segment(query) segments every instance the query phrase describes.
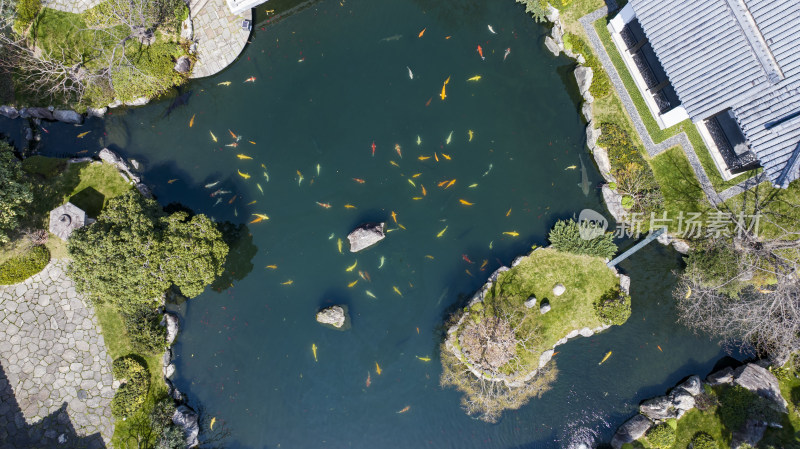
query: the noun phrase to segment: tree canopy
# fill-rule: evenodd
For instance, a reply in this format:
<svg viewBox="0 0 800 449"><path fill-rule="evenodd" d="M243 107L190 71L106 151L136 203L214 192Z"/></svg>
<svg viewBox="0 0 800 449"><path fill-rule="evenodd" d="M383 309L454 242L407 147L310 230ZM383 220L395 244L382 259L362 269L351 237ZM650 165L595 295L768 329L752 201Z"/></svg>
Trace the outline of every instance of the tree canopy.
<svg viewBox="0 0 800 449"><path fill-rule="evenodd" d="M19 226L19 219L24 213L25 207L33 201L33 195L30 185L23 176L20 162L13 153L12 147L5 142L0 141L0 187L0 234L0 244L8 243L12 234Z"/></svg>
<svg viewBox="0 0 800 449"><path fill-rule="evenodd" d="M156 201L142 197L138 192L132 191L124 195L111 199L95 223L75 231L68 242L68 249L71 257L70 274L79 289L96 299L117 303L123 310L139 304L155 302L169 288L175 285L186 297L195 297L222 272L228 249L216 224L204 215L189 216L187 212L164 213Z"/></svg>

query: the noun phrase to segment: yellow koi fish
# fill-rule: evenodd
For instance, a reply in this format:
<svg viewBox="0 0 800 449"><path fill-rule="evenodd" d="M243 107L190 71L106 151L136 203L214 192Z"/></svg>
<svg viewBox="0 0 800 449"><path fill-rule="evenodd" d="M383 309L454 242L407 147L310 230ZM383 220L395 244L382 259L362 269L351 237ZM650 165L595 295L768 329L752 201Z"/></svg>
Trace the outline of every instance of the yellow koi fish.
<svg viewBox="0 0 800 449"><path fill-rule="evenodd" d="M298 185L299 187L304 178L302 174L298 169L296 172L298 176Z"/></svg>
<svg viewBox="0 0 800 449"><path fill-rule="evenodd" d="M356 259L356 262L352 265L346 268L346 272L350 272L354 270L357 266L358 263Z"/></svg>
<svg viewBox="0 0 800 449"><path fill-rule="evenodd" d="M356 280L348 284L348 288L353 288L358 282L358 280Z"/></svg>
<svg viewBox="0 0 800 449"><path fill-rule="evenodd" d="M420 174L422 173L417 173L413 175L412 174L412 178L416 178L422 175Z"/></svg>
<svg viewBox="0 0 800 449"><path fill-rule="evenodd" d="M419 156L418 159L422 161L429 159L430 159L430 156Z"/></svg>
<svg viewBox="0 0 800 449"><path fill-rule="evenodd" d="M445 187L445 189L449 188L455 184L456 182L456 180L454 179L450 181L449 181Z"/></svg>
<svg viewBox="0 0 800 449"><path fill-rule="evenodd" d="M218 86L224 85L225 86L229 86L231 85L231 81L224 81L226 82L222 82L218 83Z"/></svg>
<svg viewBox="0 0 800 449"><path fill-rule="evenodd" d="M459 199L459 201L462 205L469 206L471 206L475 204L470 202L469 202L463 199Z"/></svg>
<svg viewBox="0 0 800 449"><path fill-rule="evenodd" d="M291 285L293 284L293 280L290 280L286 281L280 284L283 285Z"/></svg>
<svg viewBox="0 0 800 449"><path fill-rule="evenodd" d="M447 230L449 226L449 225L447 226L437 234L437 238L441 238L445 233Z"/></svg>
<svg viewBox="0 0 800 449"><path fill-rule="evenodd" d="M477 75L467 79L467 81L477 82L478 81L482 78L481 77L480 75Z"/></svg>
<svg viewBox="0 0 800 449"><path fill-rule="evenodd" d="M433 260L434 258L434 256L430 255L425 255L426 258Z"/></svg>
<svg viewBox="0 0 800 449"><path fill-rule="evenodd" d="M194 121L196 114L193 114L193 115L190 120L189 125L190 128L194 127L193 126Z"/></svg>
<svg viewBox="0 0 800 449"><path fill-rule="evenodd" d="M365 291L365 292L367 296L368 296L372 298L376 299L376 297L373 293L368 290Z"/></svg>
<svg viewBox="0 0 800 449"><path fill-rule="evenodd" d="M317 356L317 347L315 343L312 343L312 351L315 362L317 362L318 361Z"/></svg>
<svg viewBox="0 0 800 449"><path fill-rule="evenodd" d="M378 363L376 361L375 365L376 367L376 373L379 375L381 375L382 371Z"/></svg>
<svg viewBox="0 0 800 449"><path fill-rule="evenodd" d="M391 216L394 222L397 224L397 213L396 215L395 211L391 211Z"/></svg>
<svg viewBox="0 0 800 449"><path fill-rule="evenodd" d="M451 160L451 156L450 156L447 154L443 153L443 157L447 160Z"/></svg>
<svg viewBox="0 0 800 449"><path fill-rule="evenodd" d="M421 185L422 192L423 196L426 196L427 192L426 194L426 190L424 186L425 185Z"/></svg>
<svg viewBox="0 0 800 449"><path fill-rule="evenodd" d="M398 222L398 227L404 230L406 230L405 226L399 223Z"/></svg>
<svg viewBox="0 0 800 449"><path fill-rule="evenodd" d="M440 92L440 97L442 101L446 98L446 82L442 87L441 94Z"/></svg>
<svg viewBox="0 0 800 449"><path fill-rule="evenodd" d="M214 132L209 131L210 135L214 143L218 142L218 141L217 137L212 133Z"/></svg>
<svg viewBox="0 0 800 449"><path fill-rule="evenodd" d="M438 154L435 151L434 156L434 158L436 162L439 162Z"/></svg>
<svg viewBox="0 0 800 449"><path fill-rule="evenodd" d="M453 131L451 131L446 140L446 144L450 144L452 139Z"/></svg>
<svg viewBox="0 0 800 449"><path fill-rule="evenodd" d="M262 219L263 220L269 220L269 217L267 215L263 214L251 214L257 217Z"/></svg>
<svg viewBox="0 0 800 449"><path fill-rule="evenodd" d="M601 361L598 365L602 365L605 361L609 359L612 354L612 351L609 351Z"/></svg>
<svg viewBox="0 0 800 449"><path fill-rule="evenodd" d="M259 183L255 184L257 185L257 187L263 196L264 193L262 188Z"/></svg>
<svg viewBox="0 0 800 449"><path fill-rule="evenodd" d="M342 240L340 237L337 241L338 252L341 253L342 253Z"/></svg>
<svg viewBox="0 0 800 449"><path fill-rule="evenodd" d="M510 236L515 237L519 236L519 233L515 231L511 231L509 232L503 232L504 235L508 235Z"/></svg>
<svg viewBox="0 0 800 449"><path fill-rule="evenodd" d="M402 297L403 296L399 289L397 288L399 287L393 286L393 288L394 292L398 294L398 295Z"/></svg>
<svg viewBox="0 0 800 449"><path fill-rule="evenodd" d="M273 270L278 268L277 265L271 264L273 265L268 265L264 268L272 269L273 269Z"/></svg>
<svg viewBox="0 0 800 449"><path fill-rule="evenodd" d="M256 142L252 141L247 141L250 143L254 145L256 145Z"/></svg>
<svg viewBox="0 0 800 449"><path fill-rule="evenodd" d="M245 179L245 180L250 178L251 176L249 174L241 172L240 170L237 170L238 174L243 178Z"/></svg>
<svg viewBox="0 0 800 449"><path fill-rule="evenodd" d="M431 360L431 358L429 357L421 357L417 356L415 357L421 361L426 362L430 362Z"/></svg>
<svg viewBox="0 0 800 449"><path fill-rule="evenodd" d="M482 263L480 267L480 270L483 271L483 270L488 264L488 260L485 259Z"/></svg>
<svg viewBox="0 0 800 449"><path fill-rule="evenodd" d="M242 154L237 154L237 158L241 160L252 160L252 157Z"/></svg>
<svg viewBox="0 0 800 449"><path fill-rule="evenodd" d="M476 183L474 183L468 186L470 188L474 188L478 187L478 184Z"/></svg>
<svg viewBox="0 0 800 449"><path fill-rule="evenodd" d="M416 184L414 183L412 179L407 179L408 182L414 187L416 187Z"/></svg>
<svg viewBox="0 0 800 449"><path fill-rule="evenodd" d="M92 131L87 131L82 133L81 133L77 135L77 138L81 139L90 133Z"/></svg>
<svg viewBox="0 0 800 449"><path fill-rule="evenodd" d="M577 166L576 165L572 165L567 167L566 166L565 170L573 170L577 168Z"/></svg>
<svg viewBox="0 0 800 449"><path fill-rule="evenodd" d="M176 177L175 179L171 179L166 182L169 184L171 184L179 180Z"/></svg>
<svg viewBox="0 0 800 449"><path fill-rule="evenodd" d="M354 209L357 207L355 206L350 204L346 204L343 206L347 209Z"/></svg>
<svg viewBox="0 0 800 449"><path fill-rule="evenodd" d="M255 200L251 201L251 202L247 204L248 206L257 203L257 200Z"/></svg>
<svg viewBox="0 0 800 449"><path fill-rule="evenodd" d="M214 425L216 421L216 418L214 417L212 417L212 419L210 423L210 430L213 430Z"/></svg>
<svg viewBox="0 0 800 449"><path fill-rule="evenodd" d="M472 130L468 130L468 134L469 138L468 141L471 142L473 138L474 134Z"/></svg>
<svg viewBox="0 0 800 449"><path fill-rule="evenodd" d="M510 216L512 209L511 207L507 212L505 216L508 217Z"/></svg>
<svg viewBox="0 0 800 449"><path fill-rule="evenodd" d="M390 159L390 164L396 167L400 167L399 166L395 161L391 160Z"/></svg>

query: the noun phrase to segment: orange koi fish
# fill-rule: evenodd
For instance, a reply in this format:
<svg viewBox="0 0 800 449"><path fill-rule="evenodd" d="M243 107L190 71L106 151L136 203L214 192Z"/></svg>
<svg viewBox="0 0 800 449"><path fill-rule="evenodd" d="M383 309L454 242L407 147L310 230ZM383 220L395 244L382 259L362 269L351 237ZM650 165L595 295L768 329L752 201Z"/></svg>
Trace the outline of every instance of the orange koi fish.
<svg viewBox="0 0 800 449"><path fill-rule="evenodd" d="M427 192L426 194L426 190L424 186L425 185L421 185L422 192L423 196L426 196Z"/></svg>
<svg viewBox="0 0 800 449"><path fill-rule="evenodd" d="M480 45L477 46L477 51L480 56L482 60L485 60L485 58L483 54L483 51Z"/></svg>
<svg viewBox="0 0 800 449"><path fill-rule="evenodd" d="M229 201L228 203L231 204L235 201L238 196L236 195L234 195Z"/></svg>
<svg viewBox="0 0 800 449"><path fill-rule="evenodd" d="M234 143L226 144L227 147L237 147L238 145L238 143L236 142L232 142Z"/></svg>
<svg viewBox="0 0 800 449"><path fill-rule="evenodd" d="M459 201L462 205L469 206L471 206L475 204L470 202L469 202L463 199L459 199Z"/></svg>
<svg viewBox="0 0 800 449"><path fill-rule="evenodd" d="M360 184L364 184L365 182L365 180L358 178L352 178L353 180L354 181Z"/></svg>
<svg viewBox="0 0 800 449"><path fill-rule="evenodd" d="M396 413L400 414L405 413L409 411L411 407L409 406L407 406L405 407Z"/></svg>
<svg viewBox="0 0 800 449"><path fill-rule="evenodd" d="M397 218L396 220L397 214L394 212L396 211L391 211L391 215L394 222L397 224Z"/></svg>
<svg viewBox="0 0 800 449"><path fill-rule="evenodd" d="M438 154L435 151L434 155L435 161L438 162L439 162Z"/></svg>
<svg viewBox="0 0 800 449"><path fill-rule="evenodd" d="M248 224L260 223L259 222L263 221L263 218L259 217L258 217L254 219ZM270 266L267 266L267 268L270 268Z"/></svg>
<svg viewBox="0 0 800 449"><path fill-rule="evenodd" d="M432 96L425 104L426 107L429 106L432 100Z"/></svg>
<svg viewBox="0 0 800 449"><path fill-rule="evenodd" d="M425 161L424 160L430 159L430 156L420 156L417 158L421 161Z"/></svg>
<svg viewBox="0 0 800 449"><path fill-rule="evenodd" d="M359 276L363 279L368 282L371 282L371 278L368 272L362 271L359 270Z"/></svg>
<svg viewBox="0 0 800 449"><path fill-rule="evenodd" d="M375 153L376 147L376 145L374 141L373 140L371 147L372 153L373 158Z"/></svg>
<svg viewBox="0 0 800 449"><path fill-rule="evenodd" d="M418 38L422 38L426 30L426 28L423 28L418 35Z"/></svg>
<svg viewBox="0 0 800 449"><path fill-rule="evenodd" d="M371 374L368 370L368 376L367 376L365 384L368 389L371 385Z"/></svg>
<svg viewBox="0 0 800 449"><path fill-rule="evenodd" d="M196 113L195 115L194 113L190 120L189 125L190 128L194 126L193 125Z"/></svg>
<svg viewBox="0 0 800 449"><path fill-rule="evenodd" d="M171 179L166 182L169 184L171 184L179 180L176 177L175 179Z"/></svg>
<svg viewBox="0 0 800 449"><path fill-rule="evenodd" d="M397 142L394 147L395 150L398 154L401 159L402 157L402 153L400 145Z"/></svg>
<svg viewBox="0 0 800 449"><path fill-rule="evenodd" d="M447 155L448 154L443 153L443 157L447 160L451 160L451 156Z"/></svg>
<svg viewBox="0 0 800 449"><path fill-rule="evenodd" d="M507 212L505 216L507 217L510 216L512 209L511 207Z"/></svg>
<svg viewBox="0 0 800 449"><path fill-rule="evenodd" d="M456 180L454 179L449 182L448 183L445 187L445 189L449 188L450 187L456 183Z"/></svg>
<svg viewBox="0 0 800 449"><path fill-rule="evenodd" d="M254 76L252 76L248 78L244 81L245 83L250 82L254 82L256 81L256 77Z"/></svg>
<svg viewBox="0 0 800 449"><path fill-rule="evenodd" d="M228 130L231 136L238 141L239 140L239 136L235 135L230 129Z"/></svg>

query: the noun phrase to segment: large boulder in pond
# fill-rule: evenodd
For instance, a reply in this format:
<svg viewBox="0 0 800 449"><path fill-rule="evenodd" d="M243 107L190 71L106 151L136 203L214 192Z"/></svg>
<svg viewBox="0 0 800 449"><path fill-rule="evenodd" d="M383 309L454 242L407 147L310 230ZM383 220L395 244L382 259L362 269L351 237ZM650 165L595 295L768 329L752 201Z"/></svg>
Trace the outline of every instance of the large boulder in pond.
<svg viewBox="0 0 800 449"><path fill-rule="evenodd" d="M787 413L787 403L781 394L779 384L777 379L770 371L755 364L750 363L734 370L733 375L733 382L753 392L777 405L777 409L783 413Z"/></svg>
<svg viewBox="0 0 800 449"><path fill-rule="evenodd" d="M370 223L362 224L348 235L348 240L350 244L350 252L357 252L367 248L375 244L385 238L384 227L385 229L385 223Z"/></svg>
<svg viewBox="0 0 800 449"><path fill-rule="evenodd" d="M331 325L337 328L341 328L345 324L346 318L346 314L344 310L341 306L336 305L321 310L316 314L316 319L319 323Z"/></svg>
<svg viewBox="0 0 800 449"><path fill-rule="evenodd" d="M199 430L198 415L194 410L185 405L181 405L176 408L172 418L173 423L181 429L184 433L186 446L190 448L197 446Z"/></svg>
<svg viewBox="0 0 800 449"><path fill-rule="evenodd" d="M620 449L624 444L631 443L641 438L653 426L653 422L644 415L638 414L621 425L611 440L611 446L615 449Z"/></svg>
<svg viewBox="0 0 800 449"><path fill-rule="evenodd" d="M639 411L643 415L654 421L661 421L678 417L677 416L677 412L670 397L664 396L659 396L645 401L640 404Z"/></svg>
<svg viewBox="0 0 800 449"><path fill-rule="evenodd" d="M165 312L162 319L161 324L162 326L166 326L166 334L167 346L172 345L179 331L179 321L178 316L174 314L169 312Z"/></svg>
<svg viewBox="0 0 800 449"><path fill-rule="evenodd" d="M692 375L686 380L677 387L681 388L689 392L693 396L703 393L703 387L702 382L697 375Z"/></svg>

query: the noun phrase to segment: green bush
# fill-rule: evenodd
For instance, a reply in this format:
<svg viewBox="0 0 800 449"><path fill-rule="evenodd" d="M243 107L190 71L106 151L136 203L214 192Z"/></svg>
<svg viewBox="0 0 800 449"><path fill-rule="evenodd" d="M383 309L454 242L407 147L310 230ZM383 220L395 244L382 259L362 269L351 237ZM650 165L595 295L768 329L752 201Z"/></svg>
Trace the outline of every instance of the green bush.
<svg viewBox="0 0 800 449"><path fill-rule="evenodd" d="M515 0L519 3L524 5L527 13L531 14L534 19L538 22L545 22L548 9L548 0Z"/></svg>
<svg viewBox="0 0 800 449"><path fill-rule="evenodd" d="M595 301L594 305L595 313L605 324L618 325L624 324L631 315L631 300L630 296L626 295L617 287L606 292L602 297Z"/></svg>
<svg viewBox="0 0 800 449"><path fill-rule="evenodd" d="M674 428L667 423L661 423L651 428L646 435L646 439L652 449L669 449L674 445L676 438L676 432Z"/></svg>
<svg viewBox="0 0 800 449"><path fill-rule="evenodd" d="M744 424L754 403L756 396L748 390L738 385L731 387L725 387L719 394L720 406L718 410L722 424L729 430L737 430Z"/></svg>
<svg viewBox="0 0 800 449"><path fill-rule="evenodd" d="M603 68L599 65L595 66L592 66L593 72L593 77L589 91L594 98L602 98L606 96L610 93L612 87L610 78Z"/></svg>
<svg viewBox="0 0 800 449"><path fill-rule="evenodd" d="M583 39L572 33L565 33L563 37L564 45L565 49L574 53L582 55L585 60L584 65L593 69L593 77L589 91L592 96L596 98L600 98L604 97L610 93L612 87L611 82L600 61L591 50L590 46Z"/></svg>
<svg viewBox="0 0 800 449"><path fill-rule="evenodd" d="M583 239L581 235L580 226L590 226L587 221L583 224L579 224L573 220L559 220L549 234L548 239L554 248L560 251L576 254L595 256L611 259L617 250L617 246L613 242L613 235L609 234L605 234L599 229L595 228L591 230L599 235L589 240Z"/></svg>
<svg viewBox="0 0 800 449"><path fill-rule="evenodd" d="M132 356L126 356L113 361L112 366L112 371L114 378L122 383L111 402L111 410L113 415L118 418L127 418L135 412L144 404L150 385L149 373L145 365Z"/></svg>
<svg viewBox="0 0 800 449"><path fill-rule="evenodd" d="M50 260L50 251L44 246L38 246L33 246L30 250L19 256L9 259L0 265L0 285L9 285L19 283L40 272L46 267Z"/></svg>
<svg viewBox="0 0 800 449"><path fill-rule="evenodd" d="M153 306L137 304L137 305L121 313L134 350L140 353L155 353L163 350L166 345L166 327L159 325L162 316Z"/></svg>
<svg viewBox="0 0 800 449"><path fill-rule="evenodd" d="M176 58L184 55L182 48L170 43L157 43L138 51L136 62L136 68L122 68L112 73L112 81L116 97L124 101L129 101L142 96L152 98L185 81L185 76L177 72L173 69ZM129 51L136 52L139 48L139 44L131 41Z"/></svg>
<svg viewBox="0 0 800 449"><path fill-rule="evenodd" d="M41 8L41 0L17 0L16 10L17 26L23 29L32 22L40 10Z"/></svg>
<svg viewBox="0 0 800 449"><path fill-rule="evenodd" d="M627 132L620 126L614 123L603 122L600 126L601 131L601 135L598 139L598 144L607 149L610 162L612 167L612 171L622 169L627 165L631 163L639 165L647 165L647 164L639 149L634 144Z"/></svg>
<svg viewBox="0 0 800 449"><path fill-rule="evenodd" d="M741 255L729 246L709 243L697 247L686 257L687 268L686 272L703 274L695 277L705 280L707 286L712 286L731 298L738 298L742 290L748 283L739 279L737 267L741 266L740 261Z"/></svg>
<svg viewBox="0 0 800 449"><path fill-rule="evenodd" d="M705 432L697 432L693 437L690 444L689 449L719 449L719 447L715 440L712 436Z"/></svg>

